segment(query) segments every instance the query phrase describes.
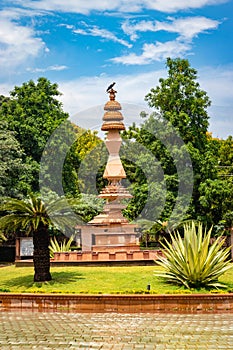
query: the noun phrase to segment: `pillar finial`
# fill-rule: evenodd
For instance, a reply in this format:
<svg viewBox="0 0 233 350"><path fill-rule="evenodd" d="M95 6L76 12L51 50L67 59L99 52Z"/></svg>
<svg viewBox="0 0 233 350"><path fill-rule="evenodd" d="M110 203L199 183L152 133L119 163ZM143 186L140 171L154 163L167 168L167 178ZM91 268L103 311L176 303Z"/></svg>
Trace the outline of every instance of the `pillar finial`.
<svg viewBox="0 0 233 350"><path fill-rule="evenodd" d="M113 89L113 86L117 83L113 82L114 83L110 84L106 90L107 93L109 93L110 100L113 101L115 100L115 95L117 92L117 91Z"/></svg>

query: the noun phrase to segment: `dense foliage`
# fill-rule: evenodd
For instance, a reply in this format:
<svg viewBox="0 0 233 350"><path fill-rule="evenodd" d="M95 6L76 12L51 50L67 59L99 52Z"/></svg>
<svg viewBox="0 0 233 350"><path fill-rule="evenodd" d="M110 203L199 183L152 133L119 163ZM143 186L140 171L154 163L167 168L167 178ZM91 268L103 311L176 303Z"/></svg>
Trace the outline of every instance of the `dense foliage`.
<svg viewBox="0 0 233 350"><path fill-rule="evenodd" d="M190 67L188 60L182 59L172 59L168 58L167 61L168 76L166 79L160 78L159 83L161 84L155 88L151 89L150 93L146 96L149 106L154 108L179 131L181 137L186 144L191 143L195 149L200 149L206 146L206 133L209 125L208 118L207 107L210 106L210 101L205 91L201 90L199 83L197 81L197 72L194 68Z"/></svg>
<svg viewBox="0 0 233 350"><path fill-rule="evenodd" d="M0 120L0 170L0 196L15 196L25 191L28 187L26 181L30 179L30 167L23 163L23 158L24 154L22 149L19 143L15 137L15 133L9 130L6 122Z"/></svg>
<svg viewBox="0 0 233 350"><path fill-rule="evenodd" d="M143 120L140 126L132 125L124 135L124 146L127 147L127 142L139 143L151 152L150 155L137 152L135 163L125 160L124 164L131 183L131 187L135 197L128 206L125 214L132 219L138 217L145 205L154 210L154 215L144 215L143 219L152 220L151 233L155 233L154 225L157 221L168 222L177 204L181 180L183 188L187 188L186 193L192 192L189 208L181 216L181 220L194 219L201 221L207 225L214 225L214 233L219 232L219 228L230 227L233 222L233 207L231 198L233 193L232 178L232 161L233 147L232 136L225 140L214 139L208 131L209 119L207 109L210 105L210 101L205 91L201 89L197 79L197 71L191 67L188 61L184 59L167 59L168 77L160 79L157 87L152 89L146 97L148 103L155 111L149 117L146 113L142 113ZM185 149L191 158L191 163L184 161L182 174L178 173L177 159L184 159ZM187 171L191 169L193 173L193 189L189 188L190 178ZM182 204L177 211L177 219L182 210ZM182 142L175 135L176 131Z"/></svg>
<svg viewBox="0 0 233 350"><path fill-rule="evenodd" d="M45 78L39 78L37 83L31 80L19 87L16 86L10 94L10 98L3 98L2 96L0 107L0 121L7 122L8 129L14 132L14 136L23 152L23 161L30 169L32 176L27 181L28 185L30 185L32 191L39 191L39 180L38 176L41 156L46 143L54 130L65 120L68 118L68 114L63 112L61 103L56 99L60 94L58 90L57 84L53 84Z"/></svg>
<svg viewBox="0 0 233 350"><path fill-rule="evenodd" d="M39 78L37 82L31 80L21 86L17 86L11 92L9 97L0 96L0 141L1 147L0 164L3 171L0 175L0 196L11 196L15 197L27 195L28 193L39 191L42 186L44 191L52 191L60 195L76 196L83 190L83 181L79 179L78 174L80 165L87 154L101 142L96 133L89 130L84 130L73 124L68 119L68 114L63 111L61 102L58 99L61 94L58 90L57 84L53 84L45 78ZM42 155L47 161L41 168L41 159ZM39 174L43 181L43 183L39 182ZM64 163L61 164L61 157L64 157ZM92 156L92 164L94 159Z"/></svg>

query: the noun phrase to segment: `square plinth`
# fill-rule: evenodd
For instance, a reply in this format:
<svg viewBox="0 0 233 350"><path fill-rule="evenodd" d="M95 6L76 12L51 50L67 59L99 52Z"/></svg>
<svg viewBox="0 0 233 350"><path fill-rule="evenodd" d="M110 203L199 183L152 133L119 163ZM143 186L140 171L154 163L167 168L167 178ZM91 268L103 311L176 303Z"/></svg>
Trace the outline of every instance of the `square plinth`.
<svg viewBox="0 0 233 350"><path fill-rule="evenodd" d="M107 251L111 252L118 251L127 251L138 250L140 249L139 242L140 233L138 231L138 226L133 224L125 224L123 225L89 225L85 225L78 227L81 235L81 239L82 251L93 251L97 252L102 251Z"/></svg>

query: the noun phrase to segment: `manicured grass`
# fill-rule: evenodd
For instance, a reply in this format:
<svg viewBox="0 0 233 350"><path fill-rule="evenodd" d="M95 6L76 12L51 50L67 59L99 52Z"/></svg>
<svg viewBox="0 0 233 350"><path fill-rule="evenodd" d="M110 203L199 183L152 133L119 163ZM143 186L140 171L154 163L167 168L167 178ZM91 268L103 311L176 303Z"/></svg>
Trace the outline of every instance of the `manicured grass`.
<svg viewBox="0 0 233 350"><path fill-rule="evenodd" d="M136 293L143 293L147 292L147 285L150 284L151 288L150 293L160 294L175 293L207 293L215 291L206 291L205 289L189 291L177 286L168 285L158 278L154 276L154 271L160 268L156 266L144 266L122 267L52 267L51 270L53 280L45 283L33 283L33 267L16 267L13 265L0 268L0 292L6 291L20 293L73 293L78 294L82 293L95 294L110 294L119 293L123 294ZM228 288L222 292L233 291L233 267L221 277L220 281L226 283Z"/></svg>

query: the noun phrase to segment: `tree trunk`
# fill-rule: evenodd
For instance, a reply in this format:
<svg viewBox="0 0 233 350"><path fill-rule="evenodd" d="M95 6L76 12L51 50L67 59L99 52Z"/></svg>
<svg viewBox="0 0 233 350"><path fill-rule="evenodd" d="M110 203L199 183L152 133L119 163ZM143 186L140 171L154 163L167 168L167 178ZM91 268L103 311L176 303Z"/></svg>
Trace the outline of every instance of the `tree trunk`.
<svg viewBox="0 0 233 350"><path fill-rule="evenodd" d="M50 272L50 263L49 242L50 242L49 238L49 234L48 227L41 224L38 228L37 231L34 232L33 237L34 251L33 255L34 267L34 282L39 282L50 281L52 278Z"/></svg>

